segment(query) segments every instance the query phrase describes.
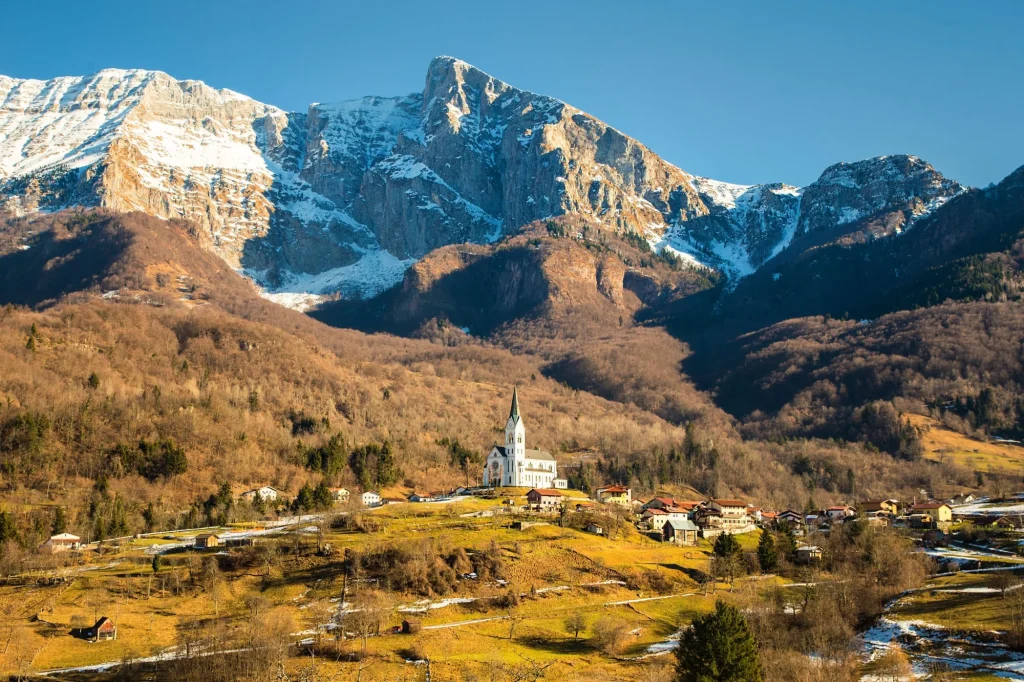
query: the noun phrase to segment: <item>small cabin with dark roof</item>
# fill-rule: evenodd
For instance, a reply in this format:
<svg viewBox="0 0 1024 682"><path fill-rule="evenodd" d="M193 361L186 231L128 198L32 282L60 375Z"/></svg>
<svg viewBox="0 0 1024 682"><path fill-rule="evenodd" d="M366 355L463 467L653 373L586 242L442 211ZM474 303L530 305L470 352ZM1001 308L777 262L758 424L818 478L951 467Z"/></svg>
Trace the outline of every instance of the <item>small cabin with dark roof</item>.
<svg viewBox="0 0 1024 682"><path fill-rule="evenodd" d="M88 638L94 641L108 640L112 640L116 639L117 629L113 622L105 616L99 619L89 630L87 634Z"/></svg>

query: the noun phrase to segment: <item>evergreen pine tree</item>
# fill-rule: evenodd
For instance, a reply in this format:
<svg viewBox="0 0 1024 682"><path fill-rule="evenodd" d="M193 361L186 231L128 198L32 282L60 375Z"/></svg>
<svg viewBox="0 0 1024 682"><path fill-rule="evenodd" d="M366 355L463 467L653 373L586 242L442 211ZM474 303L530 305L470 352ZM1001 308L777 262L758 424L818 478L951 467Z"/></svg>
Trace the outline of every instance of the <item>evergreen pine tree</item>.
<svg viewBox="0 0 1024 682"><path fill-rule="evenodd" d="M774 540L770 532L766 530L762 530L757 549L758 560L763 573L769 573L775 570L778 564L778 558Z"/></svg>
<svg viewBox="0 0 1024 682"><path fill-rule="evenodd" d="M67 517L63 507L57 507L55 510L54 516L51 527L52 535L57 535L66 532L67 528Z"/></svg>
<svg viewBox="0 0 1024 682"><path fill-rule="evenodd" d="M716 538L713 550L715 555L724 558L730 558L739 555L742 551L739 543L734 536L726 533L722 533Z"/></svg>
<svg viewBox="0 0 1024 682"><path fill-rule="evenodd" d="M735 607L718 601L714 612L697 617L681 637L676 653L678 660L676 682L763 682L763 672L758 659L757 646L748 623L740 611Z"/></svg>

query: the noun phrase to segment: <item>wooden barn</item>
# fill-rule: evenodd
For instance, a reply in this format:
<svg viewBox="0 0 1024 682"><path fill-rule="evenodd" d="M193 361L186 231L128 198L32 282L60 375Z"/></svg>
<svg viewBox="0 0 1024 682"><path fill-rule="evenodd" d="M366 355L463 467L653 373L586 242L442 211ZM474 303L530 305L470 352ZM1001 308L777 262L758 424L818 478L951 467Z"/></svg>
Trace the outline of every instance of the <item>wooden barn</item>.
<svg viewBox="0 0 1024 682"><path fill-rule="evenodd" d="M116 640L117 629L113 622L108 617L102 617L89 629L88 638L94 641L109 640Z"/></svg>

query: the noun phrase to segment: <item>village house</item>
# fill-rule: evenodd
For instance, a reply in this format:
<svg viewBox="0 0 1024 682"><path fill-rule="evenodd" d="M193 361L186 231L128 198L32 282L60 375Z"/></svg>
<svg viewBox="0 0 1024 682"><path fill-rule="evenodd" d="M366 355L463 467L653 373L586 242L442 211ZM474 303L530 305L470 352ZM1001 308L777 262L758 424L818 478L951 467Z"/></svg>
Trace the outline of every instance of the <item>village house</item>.
<svg viewBox="0 0 1024 682"><path fill-rule="evenodd" d="M534 488L529 491L526 496L527 501L532 507L544 510L557 508L562 503L564 496L560 491L551 489L542 489Z"/></svg>
<svg viewBox="0 0 1024 682"><path fill-rule="evenodd" d="M279 497L284 496L282 492L271 486L264 486L243 492L240 497L243 501L252 502L257 496L264 501L276 501Z"/></svg>
<svg viewBox="0 0 1024 682"><path fill-rule="evenodd" d="M483 485L491 487L523 487L530 486L543 489L566 489L568 485L567 481L558 477L556 459L546 451L526 448L525 426L520 412L516 387L514 386L510 411L505 428L504 446L495 445L486 459L483 474Z"/></svg>
<svg viewBox="0 0 1024 682"><path fill-rule="evenodd" d="M408 496L408 502L424 502L433 501L434 497L429 493L414 492Z"/></svg>
<svg viewBox="0 0 1024 682"><path fill-rule="evenodd" d="M856 512L853 507L846 505L828 507L824 512L830 522L841 522L850 517L855 516Z"/></svg>
<svg viewBox="0 0 1024 682"><path fill-rule="evenodd" d="M960 506L970 504L976 501L978 499L975 495L968 493L963 493L955 496L948 502L954 506Z"/></svg>
<svg viewBox="0 0 1024 682"><path fill-rule="evenodd" d="M220 540L219 535L208 533L206 534L201 534L196 536L194 543L194 547L200 549L212 548L220 545Z"/></svg>
<svg viewBox="0 0 1024 682"><path fill-rule="evenodd" d="M408 500L404 498L396 497L380 497L378 502L368 506L383 506L397 504L402 504L408 502Z"/></svg>
<svg viewBox="0 0 1024 682"><path fill-rule="evenodd" d="M886 513L894 516L899 513L899 502L894 499L875 499L862 501L858 507L866 514L873 514Z"/></svg>
<svg viewBox="0 0 1024 682"><path fill-rule="evenodd" d="M585 528L586 532L597 535L604 535L604 529L596 524L590 523Z"/></svg>
<svg viewBox="0 0 1024 682"><path fill-rule="evenodd" d="M661 509L680 506L681 503L677 502L674 498L668 497L656 497L641 505L641 512L645 511L652 508Z"/></svg>
<svg viewBox="0 0 1024 682"><path fill-rule="evenodd" d="M342 487L329 488L333 499L336 504L343 504L347 503L350 497L350 491Z"/></svg>
<svg viewBox="0 0 1024 682"><path fill-rule="evenodd" d="M40 549L45 552L55 553L80 549L81 545L81 537L68 533L60 533L52 536L42 545Z"/></svg>
<svg viewBox="0 0 1024 682"><path fill-rule="evenodd" d="M911 509L911 521L913 526L916 517L926 515L931 517L930 522L935 527L941 527L947 525L952 522L952 508L946 503L933 500L914 504Z"/></svg>
<svg viewBox="0 0 1024 682"><path fill-rule="evenodd" d="M632 497L630 488L618 485L613 485L600 488L596 491L597 500L602 503L611 504L616 504L628 507L632 505Z"/></svg>
<svg viewBox="0 0 1024 682"><path fill-rule="evenodd" d="M706 504L706 508L719 514L718 526L721 532L732 534L748 532L754 530L754 526L750 517L747 513L747 504L741 500L733 499L724 499L720 500L712 499ZM709 520L716 517L708 516Z"/></svg>
<svg viewBox="0 0 1024 682"><path fill-rule="evenodd" d="M657 509L659 508L650 508L641 515L641 519L646 525L648 529L656 531L661 531L666 523L670 521L681 525L684 520L689 521L688 515L685 511L675 508Z"/></svg>
<svg viewBox="0 0 1024 682"><path fill-rule="evenodd" d="M86 632L87 638L97 642L103 640L116 640L117 629L114 623L104 615L90 628Z"/></svg>
<svg viewBox="0 0 1024 682"><path fill-rule="evenodd" d="M798 546L795 552L795 559L797 563L806 564L816 563L822 559L822 551L820 547L809 545L801 545L803 546Z"/></svg>
<svg viewBox="0 0 1024 682"><path fill-rule="evenodd" d="M688 517L681 520L672 520L666 521L662 529L663 537L663 541L683 545L696 545L699 528Z"/></svg>
<svg viewBox="0 0 1024 682"><path fill-rule="evenodd" d="M372 491L367 491L362 493L361 498L361 502L364 507L375 507L381 505L381 497L379 493Z"/></svg>

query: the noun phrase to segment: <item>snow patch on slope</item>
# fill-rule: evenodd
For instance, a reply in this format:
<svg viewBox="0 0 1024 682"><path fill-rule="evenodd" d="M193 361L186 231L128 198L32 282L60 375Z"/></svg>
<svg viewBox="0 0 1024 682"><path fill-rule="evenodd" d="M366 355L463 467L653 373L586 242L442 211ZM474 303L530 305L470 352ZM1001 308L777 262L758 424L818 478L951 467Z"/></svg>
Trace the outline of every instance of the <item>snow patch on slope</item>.
<svg viewBox="0 0 1024 682"><path fill-rule="evenodd" d="M385 250L369 250L356 263L315 274L290 274L287 281L280 286L260 292L264 298L298 310L308 310L327 299L329 294L336 292L350 298L370 298L383 292L401 281L406 271L417 261L413 258L399 259ZM261 273L248 273L259 281Z"/></svg>

